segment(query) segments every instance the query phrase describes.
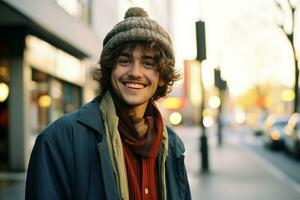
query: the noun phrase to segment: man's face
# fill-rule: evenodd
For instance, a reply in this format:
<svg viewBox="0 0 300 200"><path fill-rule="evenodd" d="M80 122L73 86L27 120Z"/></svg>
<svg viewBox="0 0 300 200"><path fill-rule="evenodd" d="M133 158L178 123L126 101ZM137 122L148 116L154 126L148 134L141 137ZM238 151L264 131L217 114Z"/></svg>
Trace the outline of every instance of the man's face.
<svg viewBox="0 0 300 200"><path fill-rule="evenodd" d="M157 89L159 81L159 73L157 69L157 64L154 58L154 54L152 50L147 51L142 49L142 47L138 46L133 49L133 51L125 50L121 53L117 59L116 64L113 69L111 75L111 82L113 91L119 98L124 103L132 107L141 107L146 108L149 99L153 96Z"/></svg>

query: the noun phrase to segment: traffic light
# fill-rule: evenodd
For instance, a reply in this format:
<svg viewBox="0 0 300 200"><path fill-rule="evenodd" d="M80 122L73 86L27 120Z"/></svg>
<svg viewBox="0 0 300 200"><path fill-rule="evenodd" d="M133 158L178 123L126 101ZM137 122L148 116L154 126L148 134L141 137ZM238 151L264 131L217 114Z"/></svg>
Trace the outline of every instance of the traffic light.
<svg viewBox="0 0 300 200"><path fill-rule="evenodd" d="M206 59L206 47L205 30L205 23L203 21L199 21L197 22L196 23L196 32L197 50L197 60L201 61Z"/></svg>

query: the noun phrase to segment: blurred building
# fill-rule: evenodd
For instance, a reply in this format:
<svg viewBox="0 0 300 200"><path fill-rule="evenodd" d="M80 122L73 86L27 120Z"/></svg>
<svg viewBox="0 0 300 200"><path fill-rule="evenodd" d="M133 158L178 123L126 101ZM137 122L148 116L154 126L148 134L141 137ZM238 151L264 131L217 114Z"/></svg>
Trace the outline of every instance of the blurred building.
<svg viewBox="0 0 300 200"><path fill-rule="evenodd" d="M25 171L29 160L29 156L36 138L45 126L65 113L78 109L82 103L89 101L93 98L97 89L90 72L97 62L101 51L102 41L106 34L118 21L122 19L127 8L131 6L142 6L157 20L170 30L169 13L172 12L168 8L171 1L161 1L109 0L29 0L25 1L13 0L0 0L0 7L0 131L0 171Z"/></svg>
<svg viewBox="0 0 300 200"><path fill-rule="evenodd" d="M79 108L82 103L90 100L95 94L95 84L92 80L90 73L92 64L96 64L99 57L102 39L111 26L118 21L118 10L113 8L118 0L104 2L100 0L32 0L23 1L15 0L1 0L0 5L0 126L1 131L0 138L0 170L6 170L21 171L26 169L32 147L36 137L46 125L63 114Z"/></svg>

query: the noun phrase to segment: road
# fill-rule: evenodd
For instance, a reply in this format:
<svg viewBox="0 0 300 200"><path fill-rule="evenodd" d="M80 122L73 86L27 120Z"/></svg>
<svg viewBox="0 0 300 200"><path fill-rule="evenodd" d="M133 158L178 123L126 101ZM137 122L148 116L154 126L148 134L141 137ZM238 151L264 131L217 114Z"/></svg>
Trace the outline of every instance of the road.
<svg viewBox="0 0 300 200"><path fill-rule="evenodd" d="M293 157L283 150L277 149L270 149L266 147L265 146L263 142L263 136L254 136L251 131L246 131L241 134L240 133L240 137L242 144L249 148L250 150L254 152L263 159L273 166L274 169L277 169L290 179L292 180L290 181L294 181L299 184L300 184L300 160L298 160Z"/></svg>
<svg viewBox="0 0 300 200"><path fill-rule="evenodd" d="M231 127L230 132L226 132L224 137L230 137L230 134L234 134L238 135L239 141L238 141L242 146L246 148L260 160L260 162L264 162L264 164L268 164L273 169L277 169L284 173L287 177L300 184L300 161L291 156L283 150L277 149L273 150L268 148L264 146L263 141L263 136L255 136L250 129L245 126L238 127L232 128ZM180 127L182 128L177 128L180 135L186 144L192 145L192 148L189 148L190 151L195 152L199 149L199 139L200 131L193 130L198 128L196 127L190 128L184 127L186 128ZM209 135L208 133L209 141L210 145L216 145L216 139L214 135L214 130L209 130ZM195 156L199 157L199 155L195 155L193 156L192 160L199 160L199 158L194 157ZM183 134L188 132L190 134Z"/></svg>
<svg viewBox="0 0 300 200"><path fill-rule="evenodd" d="M269 199L278 200L285 199L289 200L300 199L300 185L299 181L300 175L300 162L287 155L283 152L277 151L275 152L263 147L262 138L254 136L250 129L245 126L240 126L236 127L226 127L223 132L223 145L218 147L214 128L207 131L209 146L210 174L201 174L201 163L199 151L199 139L202 131L197 127L175 127L176 131L182 139L185 144L186 148L185 158L193 199L223 200L244 199L242 200L251 199L261 200Z"/></svg>

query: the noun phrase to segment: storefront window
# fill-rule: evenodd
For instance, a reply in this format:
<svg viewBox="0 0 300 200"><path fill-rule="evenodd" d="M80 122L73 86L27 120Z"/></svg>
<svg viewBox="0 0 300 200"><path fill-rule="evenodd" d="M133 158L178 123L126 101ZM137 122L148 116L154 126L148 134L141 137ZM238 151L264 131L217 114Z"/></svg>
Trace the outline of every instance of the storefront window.
<svg viewBox="0 0 300 200"><path fill-rule="evenodd" d="M31 94L31 102L30 111L31 129L33 133L38 134L44 129L46 125L63 115L63 114L74 111L74 110L79 108L81 103L81 91L80 87L62 80L53 77L47 74L32 68Z"/></svg>
<svg viewBox="0 0 300 200"><path fill-rule="evenodd" d="M32 71L31 75L32 75L30 87L31 100L30 105L30 110L31 132L38 135L45 127L47 125L64 114L70 112L79 108L81 104L81 86L85 84L85 67L81 60L71 55L32 35L27 35L25 40L26 44L25 56L27 65L31 66Z"/></svg>
<svg viewBox="0 0 300 200"><path fill-rule="evenodd" d="M42 128L46 126L50 121L49 114L49 108L51 104L51 99L49 95L49 77L46 73L40 72L36 70L32 70L31 92L30 112L30 116L32 132L37 133L41 132Z"/></svg>

